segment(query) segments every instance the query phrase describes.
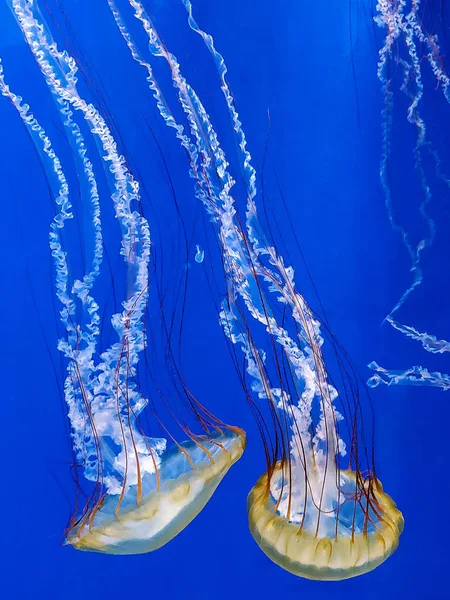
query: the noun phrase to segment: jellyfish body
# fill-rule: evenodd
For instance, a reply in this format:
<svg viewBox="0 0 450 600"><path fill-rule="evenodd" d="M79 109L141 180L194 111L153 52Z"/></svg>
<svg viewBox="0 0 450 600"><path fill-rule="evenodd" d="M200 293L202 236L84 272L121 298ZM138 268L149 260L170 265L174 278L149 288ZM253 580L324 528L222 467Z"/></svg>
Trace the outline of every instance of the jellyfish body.
<svg viewBox="0 0 450 600"><path fill-rule="evenodd" d="M50 244L56 272L56 295L62 306L60 314L65 333L57 346L67 360L67 373L64 388L72 434L74 457L92 488L84 505L77 504L66 533L66 543L76 548L115 554L130 554L146 552L159 548L179 533L203 508L230 467L242 455L246 436L242 430L225 425L208 411L185 389L192 413L204 431L196 436L190 428L174 416L188 440L179 444L159 417L153 404L153 412L158 423L174 442L173 448L167 448L167 439L147 436L139 421L139 416L148 404L137 379L137 363L147 344L144 320L149 294L150 227L140 211L139 186L118 150L116 141L100 111L81 96L78 90L76 61L66 52L59 49L37 5L24 0L11 0L10 7L53 97L71 149L81 193L81 202L74 209L65 162L57 154L50 138L27 104L9 88L0 62L0 93L11 101L37 150L57 211L50 228ZM98 347L101 320L100 307L93 295L103 261L102 201L97 183L97 168L85 143L86 127L97 147L110 194L109 199L120 227L121 241L120 253L126 264L126 297L122 303L122 310L112 316L111 322L117 341L100 354ZM75 213L77 209L86 214L91 228L87 260L81 277L77 278L72 274L71 252L64 247L63 233L71 220L85 217Z"/></svg>
<svg viewBox="0 0 450 600"><path fill-rule="evenodd" d="M149 552L158 549L179 534L204 507L228 470L241 457L245 443L245 437L240 430L229 430L223 434L195 443L191 441L174 446L163 455L157 472L142 478L141 499L137 502L138 488L132 485L122 499L117 495L106 495L101 504L90 516L89 525L84 522L71 530L67 538L67 543L78 549L115 554L136 554Z"/></svg>
<svg viewBox="0 0 450 600"><path fill-rule="evenodd" d="M320 324L296 286L293 268L287 265L273 243L269 243L258 217L256 178L245 136L226 78L227 68L211 37L197 25L190 0L183 0L190 28L202 37L219 72L221 89L229 112L247 194L245 215L241 213L233 195L234 180L228 169L229 164L211 119L192 85L186 80L176 56L163 43L151 18L139 0L128 1L148 38L150 52L146 56L134 40L113 0L107 0L113 15L132 56L145 70L148 83L162 118L174 130L187 155L196 195L203 204L215 229L222 256L228 294L220 313L220 322L228 339L243 352L246 373L252 388L246 392L268 402L274 440L265 444L268 468L250 492L247 503L250 531L261 548L274 562L296 575L318 579L345 579L374 569L396 550L404 522L393 501L383 491L372 464L367 475L363 475L358 445L361 432L359 422L359 399L350 407L345 419L349 431L350 445L348 469L341 468L341 459L348 453L337 424L344 419L337 407L338 392L329 382L321 348L323 343ZM188 127L177 122L154 75L152 61L166 60ZM257 347L255 340L261 334L267 335L271 355ZM269 425L259 423L264 438Z"/></svg>
<svg viewBox="0 0 450 600"><path fill-rule="evenodd" d="M360 506L355 507L351 499L358 491L355 472L343 470L339 472L340 484L338 489L333 488L334 508L322 515L318 532L319 517L317 509L311 499L305 503L302 513L289 520L280 510L276 494L272 495L269 487L286 485L283 465L277 462L270 479L267 473L263 474L252 489L247 500L250 531L261 549L269 558L281 567L297 576L315 580L342 580L366 573L376 568L396 550L403 527L403 517L390 497L384 493L379 481L370 482L374 487L372 500L375 507L370 518Z"/></svg>

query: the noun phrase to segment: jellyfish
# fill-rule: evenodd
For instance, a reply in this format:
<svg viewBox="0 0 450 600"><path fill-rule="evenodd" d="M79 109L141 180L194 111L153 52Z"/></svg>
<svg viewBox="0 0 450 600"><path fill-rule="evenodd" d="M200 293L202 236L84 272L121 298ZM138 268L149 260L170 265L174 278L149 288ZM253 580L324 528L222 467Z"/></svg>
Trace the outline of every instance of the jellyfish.
<svg viewBox="0 0 450 600"><path fill-rule="evenodd" d="M28 104L9 86L2 63L0 67L0 92L14 106L36 149L55 205L55 215L50 227L49 243L54 264L56 291L64 334L57 345L67 364L64 392L71 428L74 457L90 490L83 504L79 496L66 532L65 543L77 549L114 554L132 554L149 552L161 547L182 531L203 508L231 466L240 458L245 446L245 433L240 429L221 422L183 386L186 403L202 432L196 435L188 422L174 412L171 404L165 408L187 437L180 443L163 422L155 402L145 397L138 376L138 364L148 345L145 326L145 317L150 291L149 266L151 243L149 223L143 215L139 187L104 117L79 91L76 62L67 50L60 50L36 3L23 0L10 0L9 5L55 102L72 157L60 156L56 145ZM119 252L126 267L122 270L126 294L120 309L112 315L111 324L117 340L101 352L102 307L96 298L105 282L105 251L111 256L114 249L106 239L103 226L105 214L111 206L120 230ZM72 220L87 230L85 248L77 248L65 242L70 238L69 225ZM150 437L142 419L147 408L165 437ZM80 197L71 189L69 174L72 160L75 167ZM110 192L104 195L99 182L103 175ZM166 437L174 443L168 446Z"/></svg>
<svg viewBox="0 0 450 600"><path fill-rule="evenodd" d="M430 251L437 234L436 222L431 213L431 205L435 196L447 196L450 183L450 179L444 168L439 149L439 140L428 122L430 114L426 103L432 94L439 94L444 102L444 109L450 102L450 80L446 71L438 33L433 29L440 20L433 17L433 5L421 5L420 0L397 2L390 0L380 0L377 4L375 21L385 35L379 52L378 77L382 85L384 104L382 123L383 140L380 173L389 220L394 230L399 233L410 258L413 281L403 293L384 320L408 339L419 342L428 353L443 354L450 351L450 343L403 321L396 314L424 281L422 258L425 252ZM391 162L396 158L393 149L393 129L397 106L403 102L396 102L398 92L407 100L406 121L411 126L415 139L415 144L412 150L413 166L418 184L416 194L420 199L419 213L421 223L411 223L408 228L396 213L395 198L390 183L392 172ZM425 367L417 365L403 371L386 369L373 360L368 366L374 372L367 383L373 388L380 384L393 385L420 385L448 389L449 375L441 372L431 372ZM439 105L437 101L433 108L435 112Z"/></svg>
<svg viewBox="0 0 450 600"><path fill-rule="evenodd" d="M256 176L243 128L226 78L227 68L223 57L216 49L213 38L198 26L190 0L182 0L190 28L202 38L218 70L221 88L235 138L240 172L245 183L246 196L243 210L235 197L235 181L230 173L228 161L213 123L198 94L183 74L180 62L164 43L150 15L139 0L128 0L147 37L150 52L144 53L134 39L114 0L108 0L113 16L134 60L143 67L151 91L163 120L173 130L186 153L196 195L209 216L221 251L227 294L221 305L219 320L232 348L241 351L246 369L242 382L262 435L268 467L250 491L247 502L249 529L260 548L272 561L292 574L310 579L341 580L365 573L377 567L396 550L403 527L403 517L377 477L372 450L362 443L361 404L353 383L344 384L342 401L327 372L322 349L324 339L321 323L297 287L294 269L287 264L266 232L258 215ZM153 65L158 59L166 62L185 117L185 124L177 120L156 78ZM268 417L263 416L263 402L267 407ZM349 451L343 438L347 430ZM336 345L330 333L327 338ZM348 457L345 468L343 458Z"/></svg>

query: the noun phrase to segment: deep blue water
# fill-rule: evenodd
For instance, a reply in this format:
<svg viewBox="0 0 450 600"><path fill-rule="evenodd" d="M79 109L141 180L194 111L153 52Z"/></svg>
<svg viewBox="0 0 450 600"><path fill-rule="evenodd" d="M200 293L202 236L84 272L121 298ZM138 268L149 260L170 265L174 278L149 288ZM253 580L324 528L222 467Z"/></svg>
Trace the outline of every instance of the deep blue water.
<svg viewBox="0 0 450 600"><path fill-rule="evenodd" d="M194 197L182 151L158 116L141 70L131 59L103 0L61 0L67 19L55 34L58 43L67 43L89 73L87 92L94 103L107 107L120 138L120 148L146 191L145 204L163 282L167 285L168 313L176 307L176 284L182 269L190 270L182 343L183 371L194 394L223 419L247 430L249 446L200 515L171 543L147 556L114 557L78 552L60 543L73 501L69 428L62 394L63 365L55 346L60 333L53 287L53 267L48 246L48 227L54 211L37 155L11 104L0 96L2 222L0 295L2 399L0 444L2 460L0 594L6 599L81 599L117 597L213 598L220 600L236 597L323 598L444 598L447 594L448 479L450 403L445 393L432 388L378 387L371 392L375 410L377 471L384 486L405 516L405 528L397 552L373 573L337 584L301 580L281 570L262 554L248 531L245 504L247 493L265 467L261 443L219 327L203 266L194 261L196 243L214 253L206 221ZM365 380L371 375L367 365L372 359L393 370L420 364L449 373L449 358L432 355L382 322L411 281L410 262L399 235L389 225L380 178L382 92L376 73L377 53L383 34L373 23L374 6L361 0L321 3L301 1L196 0L194 7L200 25L213 36L228 65L229 79L257 170L264 166L264 185L281 249L298 269L297 283L313 306L319 308L281 201L280 189L330 326ZM436 242L423 256L424 282L402 309L402 321L449 340L449 190L437 183L430 211L436 223ZM230 127L212 60L198 37L189 30L178 0L157 0L144 3L156 13L166 45L178 55L185 73L203 97L228 154L234 153ZM71 159L50 94L8 7L0 2L0 55L10 87L24 97L55 140L61 155ZM406 103L400 99L395 115L391 184L398 218L420 236L420 190L415 182L412 154L414 138L405 116ZM449 163L449 110L429 76L424 115L444 165ZM183 241L162 156L174 183L189 239L188 268L184 257ZM430 2L434 21L445 34L447 15ZM113 291L108 286L98 292L110 315ZM121 260L112 257L111 276L120 280ZM47 2L57 21L61 16L55 2ZM84 239L82 226L68 244ZM441 39L442 54L446 59L446 36ZM162 79L170 96L171 82Z"/></svg>

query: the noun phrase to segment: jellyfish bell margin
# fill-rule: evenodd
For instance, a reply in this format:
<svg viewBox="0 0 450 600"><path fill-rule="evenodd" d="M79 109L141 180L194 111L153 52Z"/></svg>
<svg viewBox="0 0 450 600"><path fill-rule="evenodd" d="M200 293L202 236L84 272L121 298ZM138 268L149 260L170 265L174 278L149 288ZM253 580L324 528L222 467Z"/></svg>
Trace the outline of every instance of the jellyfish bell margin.
<svg viewBox="0 0 450 600"><path fill-rule="evenodd" d="M173 446L162 455L160 464L154 474L144 476L142 480L142 494L139 500L137 485L130 486L121 499L119 495L107 494L89 514L69 530L64 543L80 550L122 555L147 553L158 549L176 537L203 509L230 468L241 456L245 448L246 438L244 430L229 426L212 437L200 436Z"/></svg>
<svg viewBox="0 0 450 600"><path fill-rule="evenodd" d="M383 490L379 480L373 481L373 502L376 502L379 516L378 524L373 526L373 531L364 531L357 533L339 532L339 523L336 522L338 533L331 537L321 536L297 523L289 521L278 513L276 502L270 491L269 473L265 472L258 480L248 495L247 504L250 532L261 550L278 566L297 576L313 580L334 581L347 579L364 574L375 569L394 553L397 548L404 524L403 517L393 500ZM355 481L355 471L343 470L340 476L348 481ZM274 476L283 469L279 461L275 466Z"/></svg>

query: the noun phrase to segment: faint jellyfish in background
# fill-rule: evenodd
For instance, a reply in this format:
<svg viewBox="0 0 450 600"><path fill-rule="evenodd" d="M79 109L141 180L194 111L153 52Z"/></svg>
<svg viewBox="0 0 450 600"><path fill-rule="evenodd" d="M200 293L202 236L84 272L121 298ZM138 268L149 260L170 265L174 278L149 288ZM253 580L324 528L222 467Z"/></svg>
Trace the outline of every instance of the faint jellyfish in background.
<svg viewBox="0 0 450 600"><path fill-rule="evenodd" d="M443 20L444 5L440 3L422 3L418 0L406 0L402 2L391 0L380 0L377 4L375 21L384 33L384 40L379 52L378 75L383 87L384 103L382 126L383 143L380 173L389 219L394 230L399 233L410 258L413 281L386 317L386 321L395 329L409 338L419 342L426 351L435 354L442 354L450 351L450 343L426 332L419 331L416 327L404 324L394 315L405 303L410 296L423 282L422 258L425 251L430 249L437 235L435 222L430 213L433 198L449 197L450 179L441 158L441 153L437 146L440 140L436 125L429 122L435 109L426 103L443 100L444 109L450 102L450 80L446 71L439 36L435 29ZM417 196L421 199L418 213L422 222L412 232L397 215L396 200L391 183L397 174L391 166L396 151L399 155L404 153L405 136L401 137L402 149L393 148L395 117L406 101L405 118L412 128L415 144L412 150L413 168L408 178L417 180ZM389 385L423 385L449 390L450 377L446 373L429 372L424 366L414 366L403 371L385 369L373 361L368 365L375 373L367 382L372 388L382 383ZM403 169L401 176L404 181L406 173ZM446 31L442 28L443 38Z"/></svg>
<svg viewBox="0 0 450 600"><path fill-rule="evenodd" d="M328 376L322 352L323 340L320 323L296 287L293 268L287 265L273 243L269 242L258 216L256 178L245 136L226 77L227 70L223 57L215 48L213 38L198 27L189 0L183 0L190 28L202 37L218 70L221 87L233 129L239 162L237 171L242 174L246 191L243 210L234 196L235 183L228 169L229 165L210 117L196 92L183 75L180 63L165 45L151 17L140 2L129 0L135 15L148 37L149 52L141 51L116 4L107 0L132 57L144 68L149 86L164 121L175 133L187 155L196 195L208 213L218 240L228 293L221 306L220 321L238 363L237 348L242 352L245 368L242 383L255 415L263 439L268 468L250 492L247 504L250 530L258 545L274 562L293 574L311 579L336 580L352 577L374 569L396 550L403 527L403 519L394 502L383 490L375 470L373 446L364 444L362 408L354 378L344 376L341 401ZM186 125L177 122L154 73L153 63L161 59L166 61L186 119ZM334 337L329 333L329 339L338 352ZM259 339L269 350L260 350ZM268 416L262 415L266 403Z"/></svg>
<svg viewBox="0 0 450 600"><path fill-rule="evenodd" d="M20 0L12 0L9 5L55 101L71 151L71 160L60 159L54 144L28 105L8 86L2 66L0 73L0 91L14 105L38 152L57 210L50 228L50 246L56 274L56 295L62 307L60 314L65 333L58 346L68 361L64 390L72 432L74 455L92 489L83 504L80 495L66 533L66 543L79 549L116 554L132 554L152 551L170 541L201 511L232 464L241 457L245 444L244 431L223 423L201 405L180 381L192 422L201 427L201 434L194 433L188 420L176 413L173 405L159 406L155 399L147 400L140 386L137 365L148 349L145 322L149 293L150 230L141 210L139 186L130 171L105 120L96 107L79 94L76 61L64 50L60 50L36 3ZM105 241L102 216L111 206L120 228L119 250L127 268L123 270L126 293L121 312L113 314L111 322L117 341L100 354L99 347L102 336L102 308L93 297L104 285L104 252L115 252ZM91 225L86 244L88 257L81 276L77 276L73 265L82 249L64 245L64 236L70 223L84 220ZM169 414L188 440L180 443L159 415ZM149 411L155 424L165 437L150 437L141 418ZM74 163L80 187L81 199L70 189L68 173ZM109 193L103 198L97 182L106 177ZM90 153L97 146L98 157ZM167 448L167 437L174 443ZM121 282L115 281L116 288L121 289Z"/></svg>

